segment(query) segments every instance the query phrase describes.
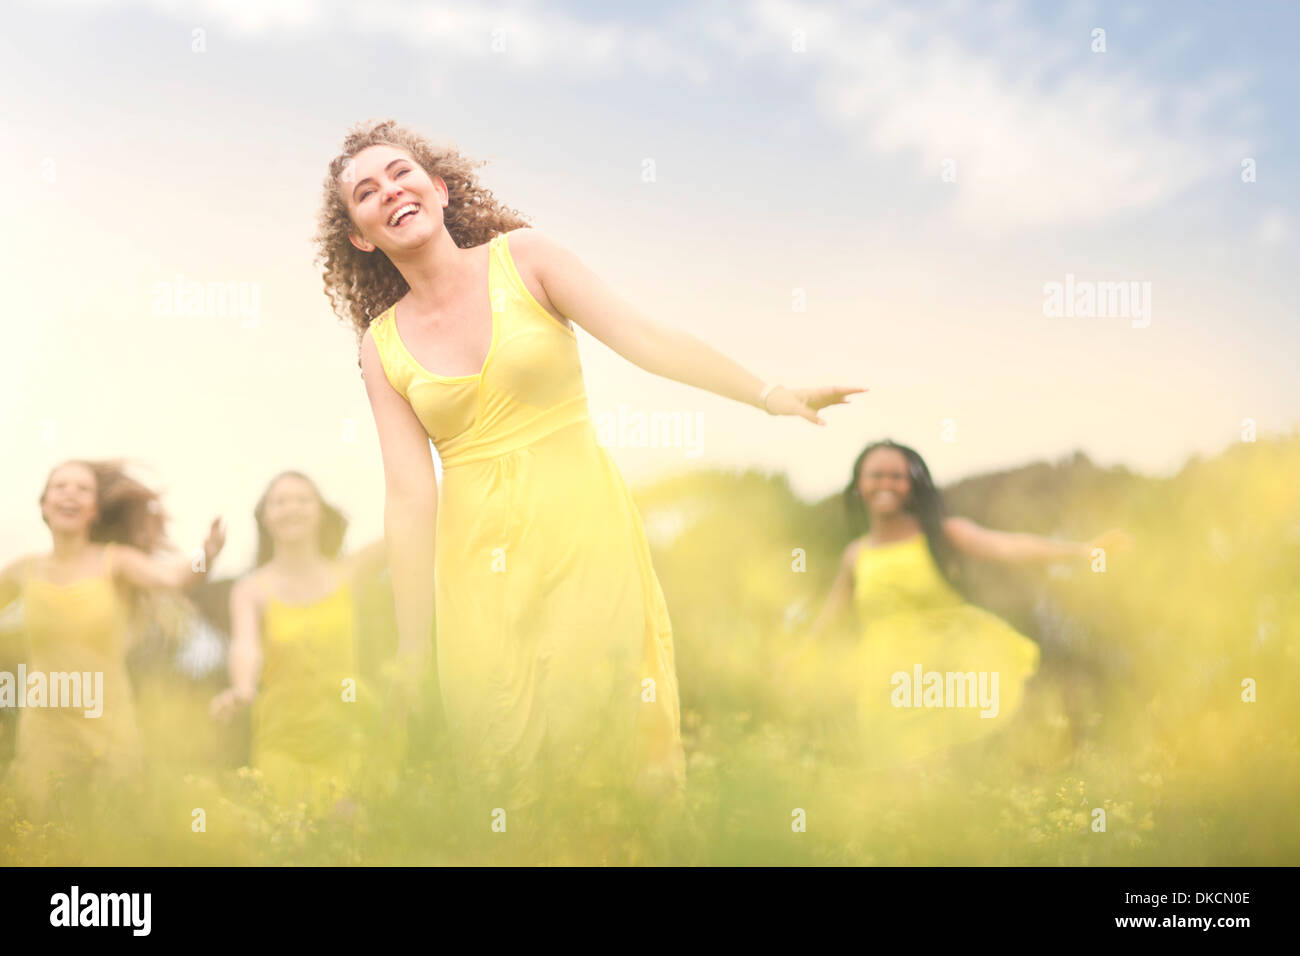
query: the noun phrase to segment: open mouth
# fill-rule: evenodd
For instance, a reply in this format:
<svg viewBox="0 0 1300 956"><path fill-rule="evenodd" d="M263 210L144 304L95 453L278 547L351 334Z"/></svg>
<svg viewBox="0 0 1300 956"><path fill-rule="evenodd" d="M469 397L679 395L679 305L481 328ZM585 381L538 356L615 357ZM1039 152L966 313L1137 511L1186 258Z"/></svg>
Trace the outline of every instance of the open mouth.
<svg viewBox="0 0 1300 956"><path fill-rule="evenodd" d="M388 220L389 227L399 228L417 215L420 209L418 203L407 203L395 210Z"/></svg>

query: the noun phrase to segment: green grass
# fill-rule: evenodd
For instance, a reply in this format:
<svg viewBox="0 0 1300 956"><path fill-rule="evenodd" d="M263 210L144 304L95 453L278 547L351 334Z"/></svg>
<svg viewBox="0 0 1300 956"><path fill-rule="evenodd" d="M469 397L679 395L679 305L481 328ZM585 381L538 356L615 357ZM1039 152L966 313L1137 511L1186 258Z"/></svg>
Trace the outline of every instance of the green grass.
<svg viewBox="0 0 1300 956"><path fill-rule="evenodd" d="M403 761L377 760L349 814L315 817L305 809L270 806L255 774L233 768L233 747L201 731L205 744L187 764L186 734L198 733L202 702L182 689L152 710L155 759L140 794L96 808L83 800L53 823L29 822L9 798L0 797L0 865L58 864L487 865L515 863L881 865L1268 865L1300 863L1300 823L1293 812L1300 792L1300 695L1296 695L1300 616L1300 438L1238 445L1165 481L1062 464L1036 493L998 494L992 485L959 512L995 526L1084 538L1112 526L1126 527L1138 542L1134 552L1110 558L1105 575L1080 567L1071 575L972 569L971 594L1043 643L1044 662L1021 711L1000 735L911 766L867 773L853 757L857 742L832 735L834 694L791 701L780 662L824 594L848 531L835 516L835 502L801 503L779 477L701 473L662 483L638 496L649 525L675 510L694 515L673 539L656 539L655 560L674 619L689 787L682 813L654 815L599 796L556 805L545 831L532 833L516 819L494 833L490 806L471 806L457 793L433 724L417 725ZM791 570L794 548L807 554L806 571ZM205 831L192 830L193 809L206 812ZM1255 681L1257 701L1242 701L1246 679ZM1106 811L1104 833L1092 827L1097 809ZM792 826L799 810L807 824L801 833Z"/></svg>

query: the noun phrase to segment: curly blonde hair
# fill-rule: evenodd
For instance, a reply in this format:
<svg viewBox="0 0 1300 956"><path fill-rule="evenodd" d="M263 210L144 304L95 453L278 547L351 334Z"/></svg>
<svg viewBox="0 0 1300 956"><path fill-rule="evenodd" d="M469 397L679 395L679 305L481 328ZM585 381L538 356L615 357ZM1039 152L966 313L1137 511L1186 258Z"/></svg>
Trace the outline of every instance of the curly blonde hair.
<svg viewBox="0 0 1300 956"><path fill-rule="evenodd" d="M357 249L347 238L358 231L348 212L340 186L346 168L359 151L381 143L405 150L431 177L442 177L450 195L444 214L445 227L458 248L479 246L501 233L531 225L518 211L503 205L478 182L473 170L486 161L468 159L451 146L439 147L421 135L388 119L360 122L348 132L340 152L330 163L323 187L322 204L313 241L317 248L316 265L323 265L324 290L340 320L350 323L357 335L359 367L361 340L370 323L409 290L409 285L386 255L378 249L368 253Z"/></svg>

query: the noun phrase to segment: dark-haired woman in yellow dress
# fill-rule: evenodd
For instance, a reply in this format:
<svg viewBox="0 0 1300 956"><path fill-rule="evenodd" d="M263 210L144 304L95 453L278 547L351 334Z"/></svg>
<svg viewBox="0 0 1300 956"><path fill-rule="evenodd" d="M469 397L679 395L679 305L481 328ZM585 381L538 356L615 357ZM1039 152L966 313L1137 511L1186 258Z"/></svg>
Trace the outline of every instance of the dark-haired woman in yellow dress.
<svg viewBox="0 0 1300 956"><path fill-rule="evenodd" d="M610 454L599 443L588 406L577 342L577 327L648 371L781 415L797 415L822 425L816 410L841 402L857 388L790 389L765 383L685 332L651 322L616 295L569 251L533 229L476 182L471 161L389 121L354 128L328 169L317 240L333 307L359 334L360 361L378 432L386 483L385 527L390 547L402 658L412 679L426 668L436 608L437 669L446 721L462 783L481 798L482 820L548 799L580 814L562 792L681 795L684 770L671 622L635 503ZM442 463L441 488L430 452L430 438Z"/></svg>
<svg viewBox="0 0 1300 956"><path fill-rule="evenodd" d="M259 771L273 801L284 806L306 803L314 813L322 813L351 795L360 766L367 716L375 704L358 671L354 593L357 579L383 566L384 546L381 541L348 556L338 556L347 522L339 511L324 501L314 483L299 472L285 472L273 479L255 508L259 545L256 569L236 582L230 596L232 636L228 662L232 686L212 700L212 714L226 721L241 707L252 705L251 766Z"/></svg>
<svg viewBox="0 0 1300 956"><path fill-rule="evenodd" d="M912 449L888 440L869 445L857 458L844 496L851 513L865 516L870 530L848 544L825 606L810 630L814 636L828 629L850 605L856 610L859 638L843 660L829 647L824 658L839 662L815 672L828 681L836 671L850 674L856 694L859 740L868 767L891 766L978 739L1004 727L1021 705L1027 680L1039 669L1039 646L993 614L966 602L948 579L953 552L983 559L1007 562L1045 562L1088 559L1095 548L1125 550L1131 542L1123 532L1112 531L1087 544L988 530L967 519L944 515L941 497L922 458Z"/></svg>
<svg viewBox="0 0 1300 956"><path fill-rule="evenodd" d="M61 783L60 803L65 811L107 785L135 782L142 768L142 750L132 687L127 673L126 655L136 633L136 605L144 592L188 588L207 573L225 541L219 518L213 522L201 559L156 557L154 553L166 546L165 519L157 494L125 473L122 463L71 460L53 468L39 499L42 516L54 540L51 553L18 558L0 571L0 608L21 596L27 645L25 667L28 687L0 686L0 705L17 706L8 693L25 695L15 754L7 779L32 816L47 816ZM67 674L80 675L80 706L50 697L58 683L69 688ZM45 686L46 698L33 707L33 681Z"/></svg>

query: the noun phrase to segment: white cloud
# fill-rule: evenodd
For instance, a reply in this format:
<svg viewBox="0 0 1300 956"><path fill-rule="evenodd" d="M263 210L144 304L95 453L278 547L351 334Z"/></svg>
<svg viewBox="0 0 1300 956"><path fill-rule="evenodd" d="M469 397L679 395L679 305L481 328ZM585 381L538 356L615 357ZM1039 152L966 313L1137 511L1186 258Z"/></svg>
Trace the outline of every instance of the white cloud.
<svg viewBox="0 0 1300 956"><path fill-rule="evenodd" d="M911 157L913 179L952 190L951 212L969 226L989 232L1008 228L1090 224L1165 201L1219 170L1233 168L1243 144L1226 141L1204 116L1209 109L1238 99L1245 78L1222 71L1176 89L1135 64L1133 54L1091 53L1087 28L1051 33L1029 29L1027 16L1002 16L996 30L974 30L970 19L921 15L911 8L876 5L852 12L791 0L767 0L754 8L755 26L789 49L787 38L795 25L806 30L817 105L867 152ZM946 159L956 161L956 183L942 184L939 173ZM732 47L743 55L754 55L753 36Z"/></svg>
<svg viewBox="0 0 1300 956"><path fill-rule="evenodd" d="M1209 177L1236 169L1247 145L1227 138L1211 113L1229 108L1243 116L1246 77L1223 69L1177 85L1161 79L1154 65L1158 51L1139 49L1122 16L1108 30L1109 53L1089 52L1092 13L1065 12L1054 27L1042 27L1014 0L975 6L958 0L923 11L911 5L863 0L832 5L801 0L763 0L750 6L708 2L667 12L656 23L618 23L616 6L603 22L529 1L497 5L444 2L265 0L136 0L124 3L247 32L288 32L310 27L393 39L395 57L408 51L435 63L488 65L542 81L558 77L600 78L625 72L678 77L700 85L730 68L747 67L812 87L812 106L866 153L905 162L914 184L944 190L942 210L976 231L1087 225L1163 203ZM796 28L807 36L807 53L791 50ZM956 182L940 179L947 159L955 163ZM1191 25L1168 42L1192 43ZM63 0L71 6L100 6L95 0ZM787 128L799 127L796 114L785 118Z"/></svg>
<svg viewBox="0 0 1300 956"><path fill-rule="evenodd" d="M210 23L224 26L236 34L249 35L261 34L276 28L299 28L318 21L322 6L314 0L202 0L196 3L179 0L146 0L146 4L153 9L171 16L191 20L194 27L206 27ZM88 0L73 0L79 5ZM89 5L100 5L92 0Z"/></svg>
<svg viewBox="0 0 1300 956"><path fill-rule="evenodd" d="M462 62L493 57L493 66L531 74L606 75L632 68L654 75L675 74L697 84L707 82L712 73L708 53L689 49L678 38L691 36L689 10L664 24L652 25L618 23L618 9L613 7L604 22L592 22L551 6L530 2L490 4L428 0L407 3L400 0L41 0L41 6L59 5L80 9L145 9L190 22L197 27L224 27L238 34L266 35L312 27L354 35L359 32L394 38L407 50L430 52Z"/></svg>

